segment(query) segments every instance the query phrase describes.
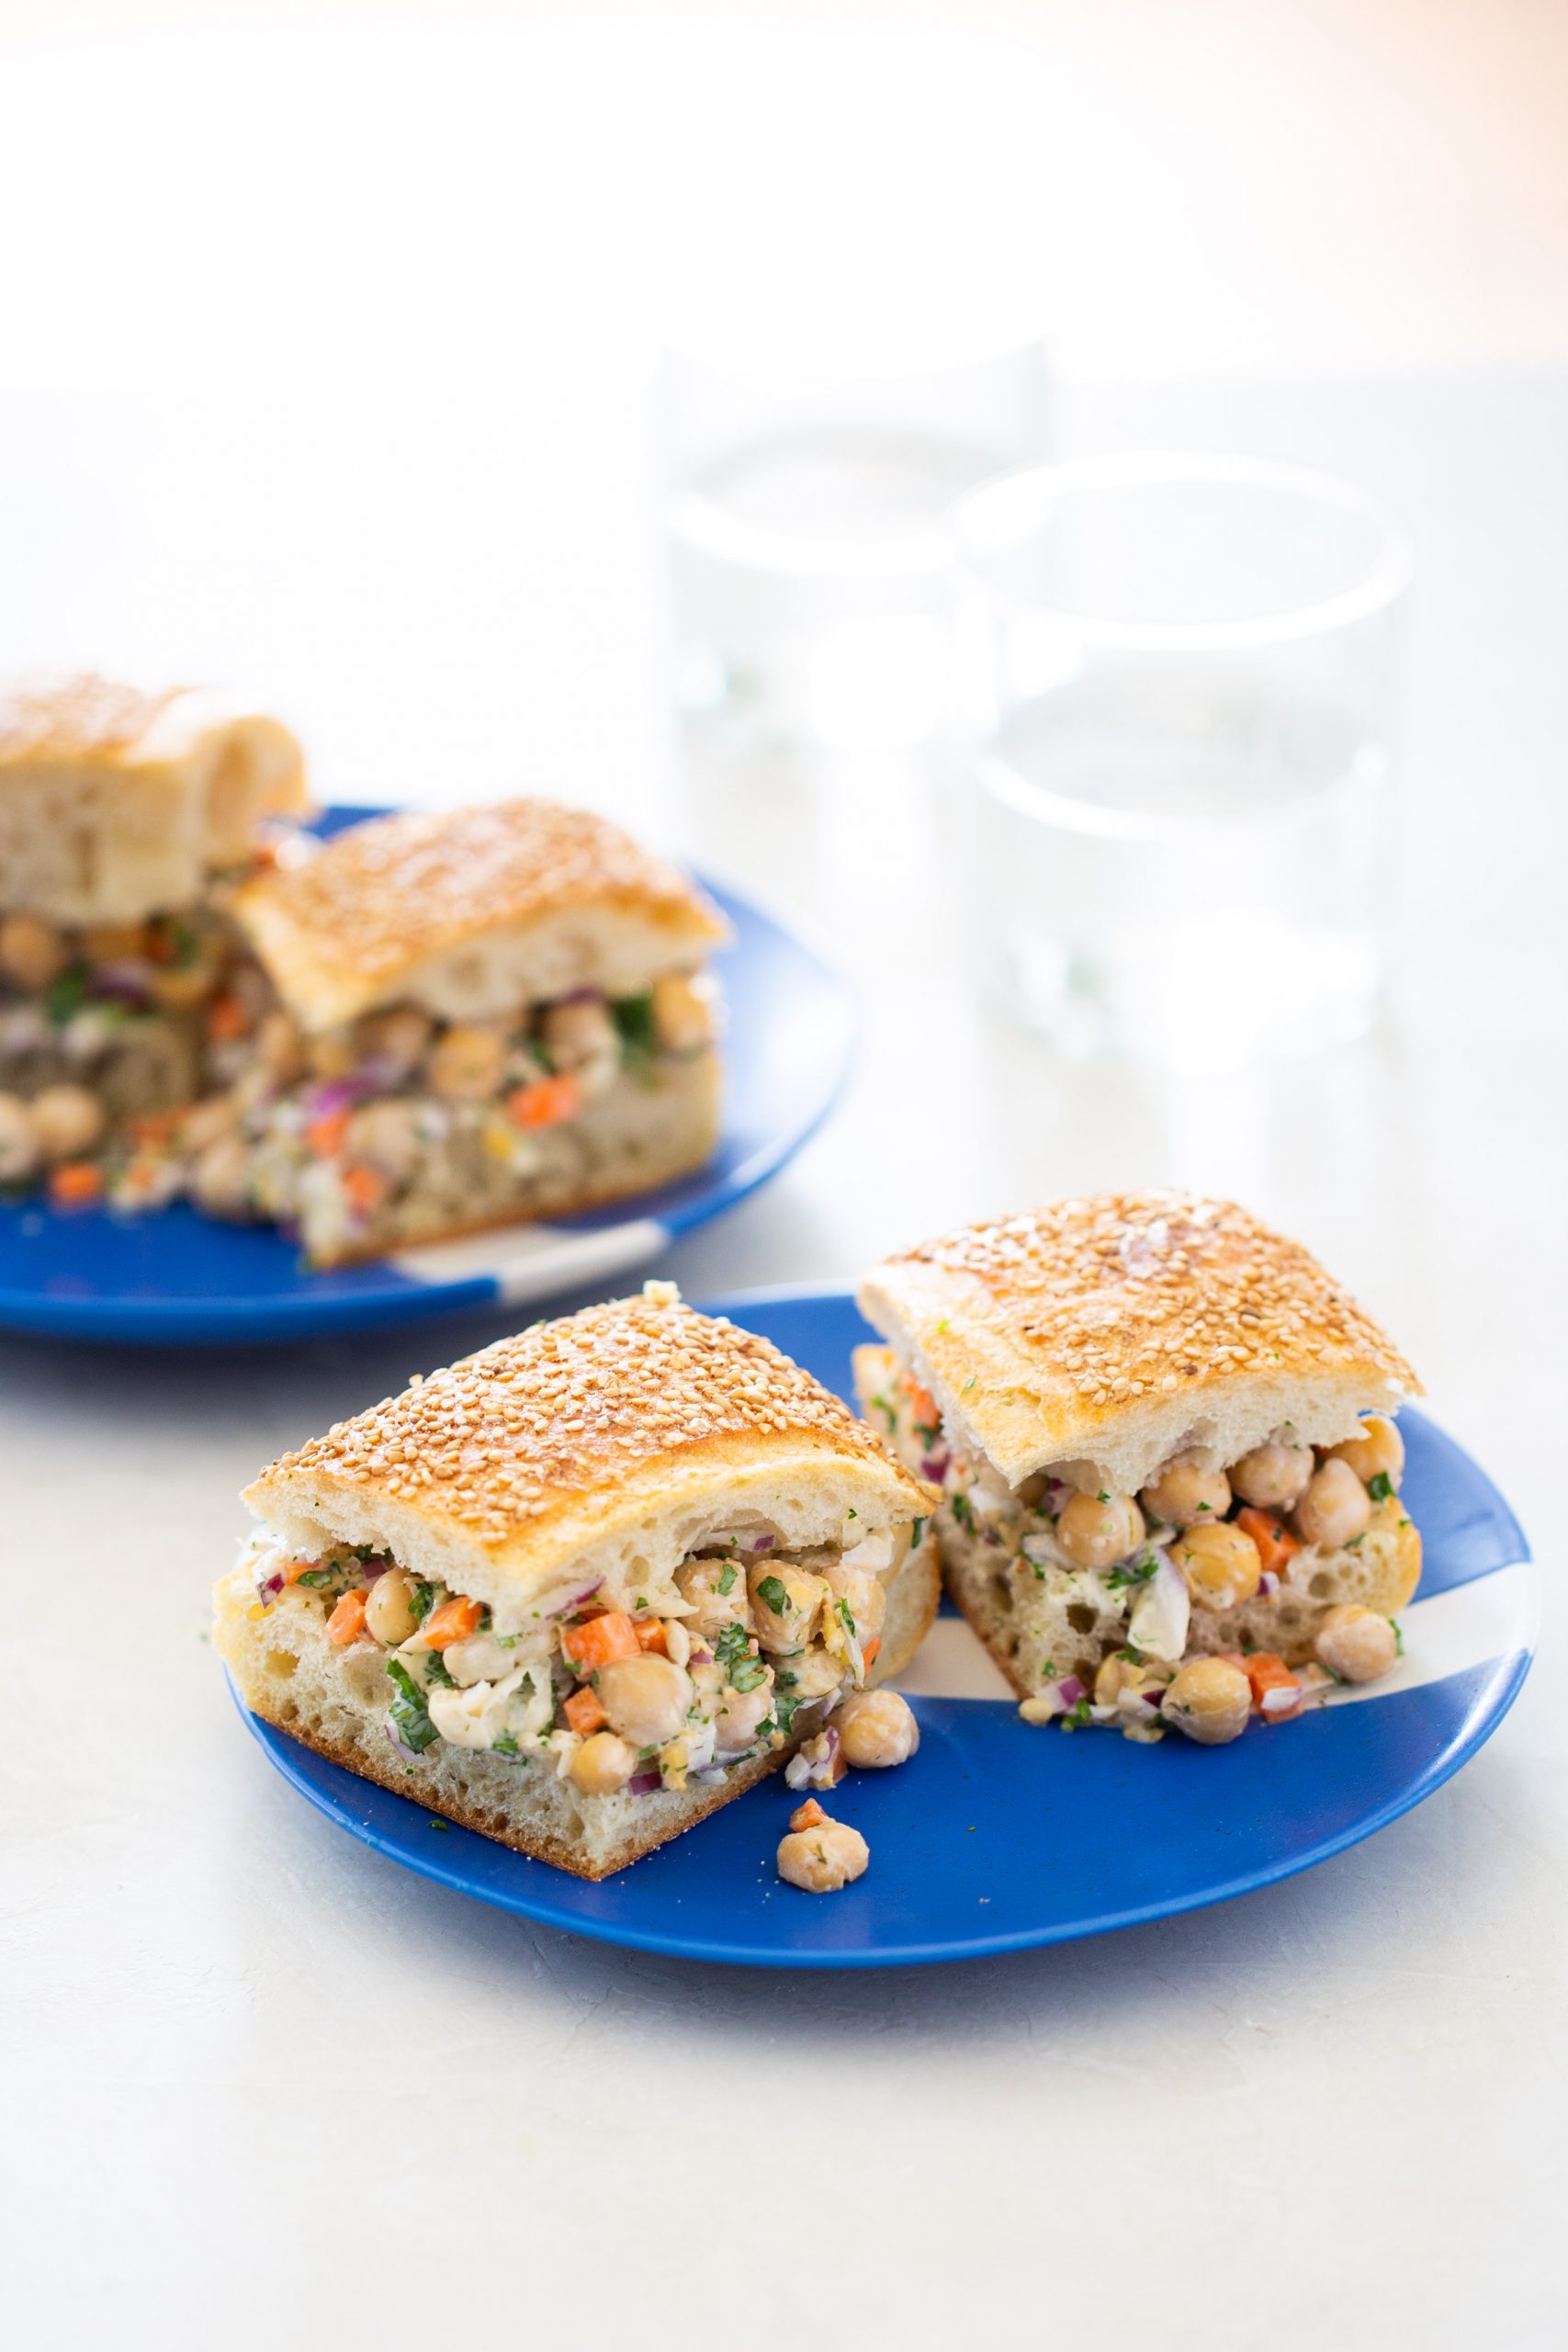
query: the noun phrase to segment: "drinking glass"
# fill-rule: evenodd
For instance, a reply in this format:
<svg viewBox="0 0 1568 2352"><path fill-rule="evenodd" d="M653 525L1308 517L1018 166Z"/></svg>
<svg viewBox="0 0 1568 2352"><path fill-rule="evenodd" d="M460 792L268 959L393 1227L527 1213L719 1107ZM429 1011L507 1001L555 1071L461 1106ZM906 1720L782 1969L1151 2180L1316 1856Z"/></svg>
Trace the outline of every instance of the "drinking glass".
<svg viewBox="0 0 1568 2352"><path fill-rule="evenodd" d="M951 514L961 732L973 786L965 809L978 913L977 951L1006 1005L1072 1053L1119 1052L1185 1070L1221 1071L1351 1038L1370 1024L1382 979L1391 876L1390 704L1395 625L1411 571L1402 534L1372 501L1340 481L1297 469L1229 457L1127 455L1028 469L979 487Z"/></svg>
<svg viewBox="0 0 1568 2352"><path fill-rule="evenodd" d="M683 720L719 742L763 752L915 745L931 736L946 716L950 667L944 515L955 498L993 473L1043 455L1046 444L1046 356L1040 339L974 358L861 373L748 364L731 355L668 350L660 366L659 418L674 635L675 699Z"/></svg>

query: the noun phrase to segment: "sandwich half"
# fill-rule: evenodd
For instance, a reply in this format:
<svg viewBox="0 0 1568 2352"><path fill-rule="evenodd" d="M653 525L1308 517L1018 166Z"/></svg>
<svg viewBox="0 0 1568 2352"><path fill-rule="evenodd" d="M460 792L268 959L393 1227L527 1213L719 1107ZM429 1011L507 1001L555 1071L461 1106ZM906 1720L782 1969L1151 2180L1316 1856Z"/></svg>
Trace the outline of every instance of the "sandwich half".
<svg viewBox="0 0 1568 2352"><path fill-rule="evenodd" d="M672 1285L649 1283L642 1295L536 1326L428 1378L271 1465L244 1496L262 1525L240 1564L217 1586L217 1644L249 1708L314 1750L450 1819L581 1877L601 1879L672 1838L783 1763L849 1691L903 1667L934 1616L939 1583L933 1544L917 1537L933 1498L840 1402L766 1340L682 1306Z"/></svg>
<svg viewBox="0 0 1568 2352"><path fill-rule="evenodd" d="M190 1181L196 1200L215 1214L277 1219L297 1227L310 1259L326 1265L526 1218L569 1212L642 1192L701 1166L716 1140L720 1074L716 985L705 965L728 929L715 908L685 877L601 817L535 798L489 808L374 820L339 834L305 864L265 876L237 896L236 915L276 993L276 1012L238 1042L229 1072L231 1116L197 1156Z"/></svg>
<svg viewBox="0 0 1568 2352"><path fill-rule="evenodd" d="M195 689L152 694L93 675L73 675L0 690L0 1182L24 1183L55 1169L74 1170L79 1198L102 1191L104 1155L118 1178L135 1156L138 1122L169 1122L208 1087L211 1028L266 994L224 903L226 890L271 853L267 821L299 815L307 800L300 747L281 723Z"/></svg>
<svg viewBox="0 0 1568 2352"><path fill-rule="evenodd" d="M1393 1344L1304 1250L1232 1204L1168 1192L1078 1198L954 1234L889 1260L867 1278L859 1304L888 1344L859 1351L855 1373L862 1410L912 1470L943 1487L935 1530L951 1593L1035 1720L1108 1724L1145 1740L1172 1724L1210 1744L1237 1735L1251 1716L1282 1720L1336 1679L1370 1680L1397 1655L1396 1617L1418 1582L1421 1544L1399 1495L1404 1450L1389 1411L1419 1384Z"/></svg>

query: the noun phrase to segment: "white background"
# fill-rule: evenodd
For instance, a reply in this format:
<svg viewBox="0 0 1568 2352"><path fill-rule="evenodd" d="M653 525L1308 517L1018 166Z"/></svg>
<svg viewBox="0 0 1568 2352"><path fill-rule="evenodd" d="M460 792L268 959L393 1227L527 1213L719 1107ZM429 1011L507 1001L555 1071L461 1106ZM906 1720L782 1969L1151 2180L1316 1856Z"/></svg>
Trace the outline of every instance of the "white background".
<svg viewBox="0 0 1568 2352"><path fill-rule="evenodd" d="M0 7L0 624L7 662L58 657L244 680L299 723L326 795L452 799L536 783L651 823L782 900L863 982L868 1042L844 1113L782 1182L672 1258L689 1296L770 1279L837 1278L943 1222L1088 1184L1174 1180L1235 1192L1314 1244L1389 1323L1425 1373L1435 1409L1501 1480L1546 1558L1548 1650L1507 1726L1453 1785L1361 1850L1224 1910L1048 1954L878 1980L721 1973L603 1951L479 1910L352 1849L274 1779L235 1723L204 1637L208 1591L242 1524L235 1492L269 1455L496 1327L200 1362L0 1346L0 1557L8 1603L4 2214L7 2319L28 2346L699 2341L1214 2346L1555 2345L1568 2321L1555 2246L1564 2064L1564 1741L1554 1708L1562 1199L1562 548L1568 543L1562 14L1550 6L1018 6L497 10ZM666 727L644 393L659 325L704 305L798 302L803 277L826 307L871 281L891 314L1047 313L1060 324L1062 445L1224 444L1343 469L1405 514L1421 568L1406 672L1399 990L1385 1033L1350 1055L1233 1085L1068 1071L976 1006L944 876L949 804L908 766L863 760L786 786L694 775Z"/></svg>

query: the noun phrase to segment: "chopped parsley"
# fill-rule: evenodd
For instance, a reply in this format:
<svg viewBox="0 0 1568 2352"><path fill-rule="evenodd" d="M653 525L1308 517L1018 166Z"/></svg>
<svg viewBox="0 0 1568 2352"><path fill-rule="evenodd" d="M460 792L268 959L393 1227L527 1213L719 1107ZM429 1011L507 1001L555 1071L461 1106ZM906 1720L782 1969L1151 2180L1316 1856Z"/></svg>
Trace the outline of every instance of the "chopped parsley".
<svg viewBox="0 0 1568 2352"><path fill-rule="evenodd" d="M506 1733L491 1743L491 1752L507 1756L517 1756L521 1753L516 1738L510 1733Z"/></svg>
<svg viewBox="0 0 1568 2352"><path fill-rule="evenodd" d="M916 1517L912 1522L911 1549L918 1547L921 1541L925 1521L924 1517Z"/></svg>
<svg viewBox="0 0 1568 2352"><path fill-rule="evenodd" d="M411 1597L411 1604L417 1622L423 1624L434 1604L437 1587L434 1582L421 1580L415 1582Z"/></svg>
<svg viewBox="0 0 1568 2352"><path fill-rule="evenodd" d="M441 1654L432 1650L426 1656L426 1689L434 1687L457 1687Z"/></svg>
<svg viewBox="0 0 1568 2352"><path fill-rule="evenodd" d="M1402 1657L1404 1654L1404 1646L1402 1630L1397 1621L1390 1620L1391 1624L1395 1636L1396 1645L1396 1654Z"/></svg>
<svg viewBox="0 0 1568 2352"><path fill-rule="evenodd" d="M319 1590L329 1589L335 1582L336 1571L324 1566L304 1572L297 1580L299 1584Z"/></svg>
<svg viewBox="0 0 1568 2352"><path fill-rule="evenodd" d="M972 1535L976 1531L974 1511L967 1494L961 1490L954 1492L951 1498L951 1505L955 1520Z"/></svg>
<svg viewBox="0 0 1568 2352"><path fill-rule="evenodd" d="M874 1396L869 1400L871 1407L884 1415L887 1421L890 1432L897 1430L897 1411L886 1397L882 1396Z"/></svg>
<svg viewBox="0 0 1568 2352"><path fill-rule="evenodd" d="M1107 1589L1114 1592L1147 1584L1157 1574L1158 1563L1152 1552L1145 1554L1141 1560L1130 1566L1123 1564L1111 1570L1106 1577Z"/></svg>
<svg viewBox="0 0 1568 2352"><path fill-rule="evenodd" d="M940 1435L940 1426L917 1421L914 1426L916 1435L928 1448L935 1444Z"/></svg>
<svg viewBox="0 0 1568 2352"><path fill-rule="evenodd" d="M848 1634L852 1638L855 1638L857 1634L856 1623L850 1610L847 1600L840 1597L835 1603L835 1611Z"/></svg>
<svg viewBox="0 0 1568 2352"><path fill-rule="evenodd" d="M1071 1710L1061 1717L1061 1728L1066 1731L1072 1731L1088 1724L1091 1719L1091 1702L1086 1695L1079 1699Z"/></svg>
<svg viewBox="0 0 1568 2352"><path fill-rule="evenodd" d="M87 964L78 961L59 974L44 992L44 1006L50 1023L62 1028L82 1006L87 994L89 974Z"/></svg>
<svg viewBox="0 0 1568 2352"><path fill-rule="evenodd" d="M725 1627L715 1645L715 1658L735 1691L744 1694L759 1687L767 1670L751 1650L750 1639L742 1624L733 1623Z"/></svg>
<svg viewBox="0 0 1568 2352"><path fill-rule="evenodd" d="M761 1579L756 1589L758 1597L769 1610L777 1614L784 1614L789 1609L789 1596L781 1579L774 1575Z"/></svg>
<svg viewBox="0 0 1568 2352"><path fill-rule="evenodd" d="M643 1065L651 1059L655 1047L656 1036L652 991L610 1001L609 1010L618 1035L623 1063Z"/></svg>
<svg viewBox="0 0 1568 2352"><path fill-rule="evenodd" d="M1371 1497L1375 1502L1382 1502L1391 1498L1394 1491L1391 1476L1387 1472L1378 1472L1368 1483L1368 1490Z"/></svg>
<svg viewBox="0 0 1568 2352"><path fill-rule="evenodd" d="M429 1716L423 1690L402 1661L389 1657L386 1669L396 1689L389 1709L389 1717L402 1744L418 1753L433 1743L438 1735Z"/></svg>
<svg viewBox="0 0 1568 2352"><path fill-rule="evenodd" d="M723 1571L717 1582L716 1590L720 1596L727 1596L732 1589L736 1582L738 1571L736 1562L728 1561L724 1564Z"/></svg>

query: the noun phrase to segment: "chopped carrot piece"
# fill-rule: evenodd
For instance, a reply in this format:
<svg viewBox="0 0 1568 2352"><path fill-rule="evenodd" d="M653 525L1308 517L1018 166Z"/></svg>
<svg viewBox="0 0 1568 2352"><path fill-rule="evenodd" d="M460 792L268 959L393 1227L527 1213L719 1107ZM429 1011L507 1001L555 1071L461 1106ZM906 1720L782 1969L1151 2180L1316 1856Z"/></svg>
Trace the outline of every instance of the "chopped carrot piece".
<svg viewBox="0 0 1568 2352"><path fill-rule="evenodd" d="M1267 1723L1287 1720L1301 1711L1302 1684L1279 1655L1260 1652L1242 1657L1240 1664L1252 1688L1253 1699ZM1270 1694L1293 1694L1287 1703L1268 1703Z"/></svg>
<svg viewBox="0 0 1568 2352"><path fill-rule="evenodd" d="M668 1657L669 1647L666 1630L663 1621L657 1617L641 1616L634 1620L634 1631L639 1649Z"/></svg>
<svg viewBox="0 0 1568 2352"><path fill-rule="evenodd" d="M176 1114L144 1114L130 1121L130 1132L135 1146L144 1149L158 1149L172 1140L177 1123Z"/></svg>
<svg viewBox="0 0 1568 2352"><path fill-rule="evenodd" d="M874 1664L882 1647L881 1636L873 1636L863 1646L862 1653L863 1666L868 1671Z"/></svg>
<svg viewBox="0 0 1568 2352"><path fill-rule="evenodd" d="M811 1797L795 1809L788 1818L791 1830L799 1832L822 1825L829 1817L816 1799Z"/></svg>
<svg viewBox="0 0 1568 2352"><path fill-rule="evenodd" d="M937 1425L940 1421L940 1413L934 1397L909 1374L905 1373L901 1377L899 1385L909 1400L917 1422L929 1426Z"/></svg>
<svg viewBox="0 0 1568 2352"><path fill-rule="evenodd" d="M467 1596L453 1596L426 1617L422 1630L425 1645L430 1649L442 1650L471 1637L479 1628L483 1613L481 1603Z"/></svg>
<svg viewBox="0 0 1568 2352"><path fill-rule="evenodd" d="M585 1685L576 1690L564 1702L562 1711L570 1730L585 1736L603 1727L609 1719L595 1691Z"/></svg>
<svg viewBox="0 0 1568 2352"><path fill-rule="evenodd" d="M562 1632L563 1655L584 1674L612 1662L639 1655L640 1648L633 1619L624 1611L606 1611Z"/></svg>
<svg viewBox="0 0 1568 2352"><path fill-rule="evenodd" d="M51 1171L49 1182L49 1197L57 1207L89 1204L101 1198L105 1188L103 1170L95 1163L86 1161L73 1161L58 1166Z"/></svg>
<svg viewBox="0 0 1568 2352"><path fill-rule="evenodd" d="M1290 1560L1301 1548L1300 1544L1273 1512L1249 1506L1238 1510L1236 1522L1253 1541L1259 1553L1264 1571L1282 1576Z"/></svg>
<svg viewBox="0 0 1568 2352"><path fill-rule="evenodd" d="M208 1009L207 1026L209 1036L215 1043L232 1042L247 1035L251 1026L251 1017L241 999L230 991L215 996Z"/></svg>
<svg viewBox="0 0 1568 2352"><path fill-rule="evenodd" d="M305 1133L306 1144L312 1154L324 1159L335 1157L341 1148L349 1124L350 1113L346 1107L319 1116L309 1124Z"/></svg>
<svg viewBox="0 0 1568 2352"><path fill-rule="evenodd" d="M285 1585L292 1585L307 1573L321 1568L321 1563L319 1558L299 1557L288 1562L282 1571Z"/></svg>
<svg viewBox="0 0 1568 2352"><path fill-rule="evenodd" d="M358 1638L365 1630L367 1593L356 1587L344 1593L339 1600L328 1619L326 1630L329 1640L338 1645L348 1645Z"/></svg>
<svg viewBox="0 0 1568 2352"><path fill-rule="evenodd" d="M507 1114L516 1125L526 1130L558 1125L577 1115L584 1104L581 1081L572 1073L562 1073L516 1089L506 1102Z"/></svg>
<svg viewBox="0 0 1568 2352"><path fill-rule="evenodd" d="M349 1164L344 1172L342 1182L344 1194L351 1209L358 1216L368 1216L382 1202L389 1189L386 1180L374 1169L362 1161Z"/></svg>

